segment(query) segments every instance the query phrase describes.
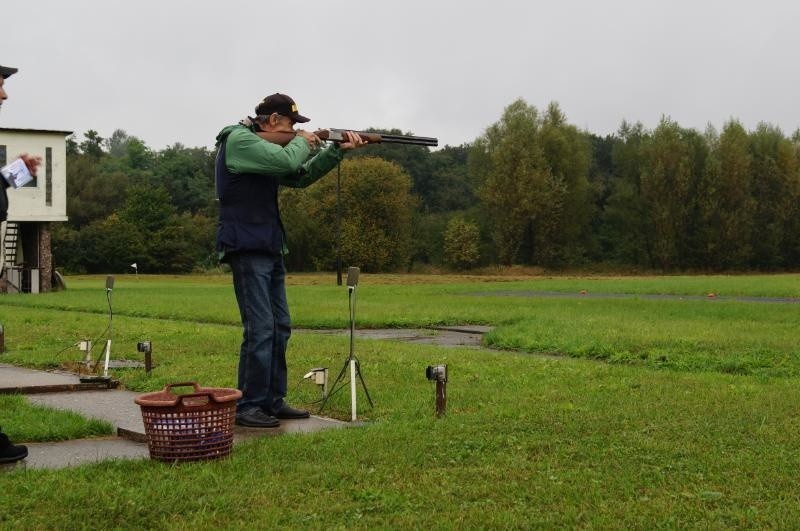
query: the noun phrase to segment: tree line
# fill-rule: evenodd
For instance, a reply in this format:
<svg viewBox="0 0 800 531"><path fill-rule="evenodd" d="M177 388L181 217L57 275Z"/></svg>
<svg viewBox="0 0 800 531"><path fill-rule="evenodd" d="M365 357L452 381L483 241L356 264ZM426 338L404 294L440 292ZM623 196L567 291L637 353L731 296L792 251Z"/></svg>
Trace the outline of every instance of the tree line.
<svg viewBox="0 0 800 531"><path fill-rule="evenodd" d="M279 199L290 251L286 258L290 271L334 270L339 249L343 264L359 265L366 271L402 271L424 268L463 270L483 266L520 264L556 268L604 264L661 270L787 270L800 265L800 131L788 137L779 128L764 122L749 132L737 120L730 120L718 131L710 125L703 132L683 127L666 116L650 131L640 123L623 123L615 134L599 136L571 125L555 102L542 111L520 99L510 104L498 120L473 142L432 151L422 146L375 145L349 154L339 168L307 189L284 189ZM72 272L121 272L135 262L142 271L179 273L218 267L214 248L217 208L214 191L214 150L176 145L154 152L142 140L117 129L107 140L90 130L80 140L68 139L67 167L68 223L53 228L53 246L56 265ZM342 193L337 203L337 179Z"/></svg>

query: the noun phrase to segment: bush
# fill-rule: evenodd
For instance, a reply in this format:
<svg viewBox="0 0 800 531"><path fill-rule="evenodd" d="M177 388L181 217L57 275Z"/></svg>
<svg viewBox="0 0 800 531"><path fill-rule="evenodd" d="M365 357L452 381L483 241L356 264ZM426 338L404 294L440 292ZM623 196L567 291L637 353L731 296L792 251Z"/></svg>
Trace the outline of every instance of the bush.
<svg viewBox="0 0 800 531"><path fill-rule="evenodd" d="M477 225L460 217L454 217L448 224L444 234L444 252L443 257L445 264L460 270L467 269L475 266L478 262L480 257L479 253L480 233Z"/></svg>

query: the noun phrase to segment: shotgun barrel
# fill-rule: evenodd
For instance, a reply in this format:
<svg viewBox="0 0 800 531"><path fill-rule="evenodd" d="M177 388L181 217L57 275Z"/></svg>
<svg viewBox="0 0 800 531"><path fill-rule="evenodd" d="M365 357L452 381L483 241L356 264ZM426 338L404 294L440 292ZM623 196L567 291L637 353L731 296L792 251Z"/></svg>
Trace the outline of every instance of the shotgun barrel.
<svg viewBox="0 0 800 531"><path fill-rule="evenodd" d="M388 134L360 131L352 131L371 144L388 143L427 146L434 147L438 147L438 139L431 137L422 137L416 136ZM259 131L255 133L265 140L283 146L287 145L297 134L293 132L269 132ZM344 136L345 129L336 129L332 128L318 130L314 132L320 139L335 142L342 142L346 140Z"/></svg>
<svg viewBox="0 0 800 531"><path fill-rule="evenodd" d="M398 135L359 131L353 131L364 139L371 143L392 143L438 147L438 139L431 137L424 137L404 135ZM347 130L331 128L317 131L314 133L322 139L336 142L340 142L345 140L343 133Z"/></svg>

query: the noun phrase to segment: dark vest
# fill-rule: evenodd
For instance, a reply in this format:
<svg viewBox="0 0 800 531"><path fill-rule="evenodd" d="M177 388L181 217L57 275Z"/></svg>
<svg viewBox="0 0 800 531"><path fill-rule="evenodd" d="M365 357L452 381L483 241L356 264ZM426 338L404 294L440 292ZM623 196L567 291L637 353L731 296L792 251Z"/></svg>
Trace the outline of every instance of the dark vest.
<svg viewBox="0 0 800 531"><path fill-rule="evenodd" d="M216 159L216 190L220 205L220 212L217 235L217 251L223 251L227 254L243 251L251 251L262 252L273 255L280 255L283 247L283 229L278 206L278 178L260 174L234 174L229 171L226 164L225 148L227 143L227 137L219 146Z"/></svg>

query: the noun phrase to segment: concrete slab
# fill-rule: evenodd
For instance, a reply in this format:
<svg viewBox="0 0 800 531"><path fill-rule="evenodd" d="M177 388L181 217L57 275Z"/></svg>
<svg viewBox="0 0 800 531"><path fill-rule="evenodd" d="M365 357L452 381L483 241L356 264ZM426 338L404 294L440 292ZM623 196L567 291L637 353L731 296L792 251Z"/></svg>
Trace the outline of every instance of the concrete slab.
<svg viewBox="0 0 800 531"><path fill-rule="evenodd" d="M29 454L27 458L12 464L0 465L0 474L18 469L61 468L111 459L122 459L149 458L149 452L146 444L138 443L118 437L108 437L110 438L85 439L46 443L27 443Z"/></svg>
<svg viewBox="0 0 800 531"><path fill-rule="evenodd" d="M281 420L278 428L252 428L240 426L236 426L234 430L234 442L236 443L256 437L281 435L292 433L308 433L320 431L327 429L348 427L349 424L339 420L315 416L313 415L307 419Z"/></svg>
<svg viewBox="0 0 800 531"><path fill-rule="evenodd" d="M110 386L106 383L81 383L78 375L63 371L46 371L30 369L0 363L0 394L17 393L27 394L47 392L88 390L97 389L106 389Z"/></svg>
<svg viewBox="0 0 800 531"><path fill-rule="evenodd" d="M51 385L76 384L80 383L78 376L71 373L56 371L45 371L28 369L0 363L0 388L11 387L40 386Z"/></svg>
<svg viewBox="0 0 800 531"><path fill-rule="evenodd" d="M484 334L490 332L495 328L493 326L481 325L454 325L452 326L435 326L430 328L438 330L457 332L471 334Z"/></svg>
<svg viewBox="0 0 800 531"><path fill-rule="evenodd" d="M482 347L482 335L494 327L475 325L460 326L436 327L425 329L356 329L355 334L356 339L392 340L413 343L428 344L449 347ZM330 335L349 335L349 330L317 330L301 329L294 331L302 333L314 333Z"/></svg>

